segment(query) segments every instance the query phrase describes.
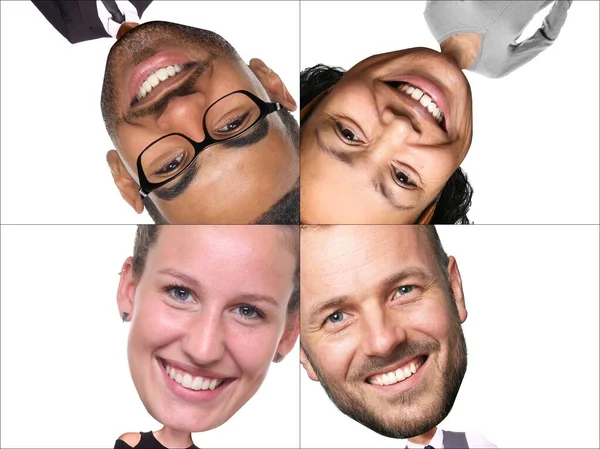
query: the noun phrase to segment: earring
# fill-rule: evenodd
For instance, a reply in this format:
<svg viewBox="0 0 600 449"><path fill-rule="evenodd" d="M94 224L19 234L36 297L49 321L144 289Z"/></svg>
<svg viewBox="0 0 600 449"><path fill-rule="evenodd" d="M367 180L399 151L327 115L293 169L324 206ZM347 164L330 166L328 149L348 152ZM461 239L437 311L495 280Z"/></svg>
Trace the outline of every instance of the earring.
<svg viewBox="0 0 600 449"><path fill-rule="evenodd" d="M129 315L129 313L125 312L123 312L121 316L122 316L123 323L124 322L125 322L126 319Z"/></svg>
<svg viewBox="0 0 600 449"><path fill-rule="evenodd" d="M276 362L276 363L280 361L283 357L278 351L275 356L274 362Z"/></svg>

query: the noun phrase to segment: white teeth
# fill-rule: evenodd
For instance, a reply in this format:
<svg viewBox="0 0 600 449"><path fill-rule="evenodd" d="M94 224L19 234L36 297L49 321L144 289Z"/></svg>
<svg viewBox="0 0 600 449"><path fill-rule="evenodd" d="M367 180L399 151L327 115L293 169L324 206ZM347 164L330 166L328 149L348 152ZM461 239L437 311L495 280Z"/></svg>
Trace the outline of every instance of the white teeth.
<svg viewBox="0 0 600 449"><path fill-rule="evenodd" d="M156 70L156 74L161 82L169 78L169 74L168 74L166 69L164 68L162 68L157 71Z"/></svg>
<svg viewBox="0 0 600 449"><path fill-rule="evenodd" d="M405 366L396 370L392 372L387 373L371 377L366 382L376 385L380 386L387 385L391 385L402 381L408 378L417 372L420 367L420 363L411 362L410 365Z"/></svg>
<svg viewBox="0 0 600 449"><path fill-rule="evenodd" d="M175 369L168 365L165 365L165 369L171 379L180 384L186 388L194 390L213 390L224 381L220 379L209 379L198 376L195 377L188 373Z"/></svg>
<svg viewBox="0 0 600 449"><path fill-rule="evenodd" d="M151 74L147 78L142 84L139 89L137 95L137 99L140 100L146 96L155 87L161 82L166 80L170 77L174 76L182 71L183 67L179 64L175 64L160 69Z"/></svg>
<svg viewBox="0 0 600 449"><path fill-rule="evenodd" d="M396 369L396 378L398 382L404 380L405 378L404 374L402 369L398 369L397 371Z"/></svg>
<svg viewBox="0 0 600 449"><path fill-rule="evenodd" d="M160 83L160 79L158 77L156 73L152 73L147 79L147 80L151 86L151 87L155 87Z"/></svg>
<svg viewBox="0 0 600 449"><path fill-rule="evenodd" d="M191 375L186 373L183 377L181 384L185 387L187 388L191 388L192 384L192 377Z"/></svg>
<svg viewBox="0 0 600 449"><path fill-rule="evenodd" d="M423 106L427 107L431 102L432 101L430 97L426 95L423 95L420 100L420 102Z"/></svg>
<svg viewBox="0 0 600 449"><path fill-rule="evenodd" d="M202 377L197 377L195 378L194 378L191 388L195 390L199 390L202 389L202 385L204 381Z"/></svg>
<svg viewBox="0 0 600 449"><path fill-rule="evenodd" d="M417 88L412 92L411 97L416 100L420 100L420 99L423 94L423 92L419 89Z"/></svg>
<svg viewBox="0 0 600 449"><path fill-rule="evenodd" d="M400 91L404 92L414 99L419 101L421 105L425 107L434 117L439 124L441 124L444 117L443 113L433 101L432 98L419 89L405 83L400 86Z"/></svg>

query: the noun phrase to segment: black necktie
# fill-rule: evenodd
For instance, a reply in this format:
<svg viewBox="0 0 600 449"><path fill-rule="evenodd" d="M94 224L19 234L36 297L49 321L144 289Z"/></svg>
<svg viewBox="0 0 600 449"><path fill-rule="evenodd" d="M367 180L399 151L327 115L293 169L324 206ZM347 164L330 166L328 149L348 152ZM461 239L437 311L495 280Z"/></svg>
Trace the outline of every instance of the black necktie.
<svg viewBox="0 0 600 449"><path fill-rule="evenodd" d="M424 449L435 449L434 447L430 445L426 445Z"/></svg>
<svg viewBox="0 0 600 449"><path fill-rule="evenodd" d="M116 0L102 0L102 2L106 8L111 14L112 17L114 21L118 23L122 23L125 22L125 16L123 15L115 1Z"/></svg>

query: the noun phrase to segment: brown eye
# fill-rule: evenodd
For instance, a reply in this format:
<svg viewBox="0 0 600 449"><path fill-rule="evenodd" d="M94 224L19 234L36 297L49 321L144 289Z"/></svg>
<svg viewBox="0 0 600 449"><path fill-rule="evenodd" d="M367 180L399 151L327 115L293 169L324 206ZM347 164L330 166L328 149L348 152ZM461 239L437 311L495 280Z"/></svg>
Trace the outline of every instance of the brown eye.
<svg viewBox="0 0 600 449"><path fill-rule="evenodd" d="M345 143L352 144L363 143L354 132L340 123L336 121L336 126L339 134L341 138Z"/></svg>
<svg viewBox="0 0 600 449"><path fill-rule="evenodd" d="M408 175L394 166L393 171L393 175L397 183L403 186L408 188L412 188L416 187L416 186Z"/></svg>

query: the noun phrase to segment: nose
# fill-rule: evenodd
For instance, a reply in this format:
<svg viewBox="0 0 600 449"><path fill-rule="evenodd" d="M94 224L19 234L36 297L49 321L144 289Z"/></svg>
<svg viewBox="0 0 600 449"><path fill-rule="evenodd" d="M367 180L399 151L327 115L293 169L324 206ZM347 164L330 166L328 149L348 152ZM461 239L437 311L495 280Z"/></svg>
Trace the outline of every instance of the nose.
<svg viewBox="0 0 600 449"><path fill-rule="evenodd" d="M391 159L400 157L404 153L408 153L413 145L419 142L420 135L419 124L412 116L412 112L395 102L396 98L391 97L388 92L387 95L379 95L377 98L377 106L379 110L381 132L376 144L372 146L373 151L370 157L376 162L381 162L387 165Z"/></svg>
<svg viewBox="0 0 600 449"><path fill-rule="evenodd" d="M363 327L362 348L363 353L368 356L387 357L400 344L406 341L406 333L403 327L394 315L393 311L385 309L380 306L369 311L369 313L364 315Z"/></svg>
<svg viewBox="0 0 600 449"><path fill-rule="evenodd" d="M206 95L201 92L195 92L188 95L172 98L163 112L157 119L157 126L166 134L176 132L182 133L194 140L199 142L204 140L203 122L205 113L208 107Z"/></svg>
<svg viewBox="0 0 600 449"><path fill-rule="evenodd" d="M223 328L222 315L216 311L203 310L190 326L189 331L182 342L182 349L194 362L200 365L207 365L219 361L224 357L225 351L225 329Z"/></svg>

